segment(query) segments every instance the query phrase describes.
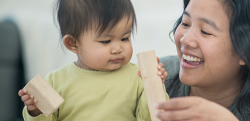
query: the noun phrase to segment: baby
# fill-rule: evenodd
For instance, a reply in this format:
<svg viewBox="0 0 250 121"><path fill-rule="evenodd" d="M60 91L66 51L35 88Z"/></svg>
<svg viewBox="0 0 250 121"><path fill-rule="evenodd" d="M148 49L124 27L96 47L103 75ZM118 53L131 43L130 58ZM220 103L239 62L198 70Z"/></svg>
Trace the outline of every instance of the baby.
<svg viewBox="0 0 250 121"><path fill-rule="evenodd" d="M19 91L19 95L26 106L24 107L23 114L25 120L34 121L53 121L57 120L74 121L136 121L149 121L150 117L142 81L137 73L139 70L138 66L130 62L133 51L131 43L131 34L133 31L136 24L136 19L134 10L130 0L58 0L58 4L57 18L59 23L64 46L70 51L77 55L77 60L68 65L49 73L45 78L48 83L65 99L65 101L58 110L48 117L45 117L35 105L37 101L33 96L27 94L27 90L23 89ZM167 74L163 68L163 64L159 64L158 69L159 71L158 75L164 80L166 78ZM165 98L168 98L167 93Z"/></svg>

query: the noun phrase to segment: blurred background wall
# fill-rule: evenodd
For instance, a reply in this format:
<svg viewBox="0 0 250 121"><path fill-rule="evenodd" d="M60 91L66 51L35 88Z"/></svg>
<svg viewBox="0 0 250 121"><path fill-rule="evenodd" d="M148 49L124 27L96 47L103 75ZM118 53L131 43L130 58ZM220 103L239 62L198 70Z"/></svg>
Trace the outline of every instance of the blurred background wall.
<svg viewBox="0 0 250 121"><path fill-rule="evenodd" d="M53 20L53 16L54 0L0 0L0 96L0 121L22 121L21 113L23 106L23 104L17 94L19 89L21 89L27 82L38 74L42 75L44 77L47 73L70 63L76 60L76 56L62 47L60 46L59 30L56 23ZM169 33L172 28L175 21L181 14L183 5L182 0L131 0L134 6L137 17L138 28L134 38L132 38L134 51L131 62L137 63L136 53L152 49L156 51L156 55L160 57L170 55L176 55L175 44L169 39Z"/></svg>

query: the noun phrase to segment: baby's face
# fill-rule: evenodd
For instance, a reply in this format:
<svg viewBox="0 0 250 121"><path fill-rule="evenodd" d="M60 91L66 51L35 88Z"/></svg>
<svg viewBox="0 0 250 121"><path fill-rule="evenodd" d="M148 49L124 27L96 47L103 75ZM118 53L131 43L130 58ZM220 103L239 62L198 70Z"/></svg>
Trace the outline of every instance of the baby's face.
<svg viewBox="0 0 250 121"><path fill-rule="evenodd" d="M119 21L117 25L113 27L114 28L110 31L106 30L100 35L95 31L97 30L90 30L85 32L83 36L81 36L78 45L78 52L77 57L78 55L77 65L84 69L89 70L108 71L117 69L126 64L129 62L132 56L133 51L131 41L131 31L132 19L127 20L129 18L125 17Z"/></svg>

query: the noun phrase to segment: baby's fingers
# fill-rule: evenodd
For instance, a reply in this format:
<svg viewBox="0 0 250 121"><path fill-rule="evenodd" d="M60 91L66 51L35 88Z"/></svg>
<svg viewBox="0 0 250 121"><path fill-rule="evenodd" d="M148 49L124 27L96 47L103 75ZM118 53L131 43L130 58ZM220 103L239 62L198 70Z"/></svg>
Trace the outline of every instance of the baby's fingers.
<svg viewBox="0 0 250 121"><path fill-rule="evenodd" d="M158 64L160 60L159 57L155 57L157 58L157 59Z"/></svg>
<svg viewBox="0 0 250 121"><path fill-rule="evenodd" d="M137 72L138 76L142 77L141 76L141 72L139 71Z"/></svg>
<svg viewBox="0 0 250 121"><path fill-rule="evenodd" d="M35 105L37 101L36 99L29 99L24 102L24 103L26 106Z"/></svg>
<svg viewBox="0 0 250 121"><path fill-rule="evenodd" d="M164 64L162 63L158 63L158 67L157 65L158 70L164 67Z"/></svg>
<svg viewBox="0 0 250 121"><path fill-rule="evenodd" d="M18 94L20 97L26 94L27 92L27 90L26 89L23 89L19 90Z"/></svg>
<svg viewBox="0 0 250 121"><path fill-rule="evenodd" d="M158 74L161 78L163 82L164 82L167 77L168 74L167 73L163 67L165 66L161 63L159 63L157 67L158 69Z"/></svg>
<svg viewBox="0 0 250 121"><path fill-rule="evenodd" d="M21 100L24 102L30 99L31 99L35 98L31 95L26 94L26 95L21 96Z"/></svg>
<svg viewBox="0 0 250 121"><path fill-rule="evenodd" d="M163 67L164 71L164 72L161 77L163 84L166 78L167 78L168 74Z"/></svg>
<svg viewBox="0 0 250 121"><path fill-rule="evenodd" d="M27 110L31 111L35 110L37 108L36 105L30 105L26 107L29 109Z"/></svg>

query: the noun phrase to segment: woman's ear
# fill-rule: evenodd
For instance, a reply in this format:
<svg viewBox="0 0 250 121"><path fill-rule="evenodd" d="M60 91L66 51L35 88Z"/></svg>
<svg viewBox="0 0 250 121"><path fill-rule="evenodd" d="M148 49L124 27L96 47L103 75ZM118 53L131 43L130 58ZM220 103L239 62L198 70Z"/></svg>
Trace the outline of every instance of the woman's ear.
<svg viewBox="0 0 250 121"><path fill-rule="evenodd" d="M241 59L240 58L239 64L242 66L246 65L246 63Z"/></svg>
<svg viewBox="0 0 250 121"><path fill-rule="evenodd" d="M77 43L75 37L71 36L73 35L66 34L63 38L63 42L65 47L70 51L77 54L78 52L78 48Z"/></svg>

